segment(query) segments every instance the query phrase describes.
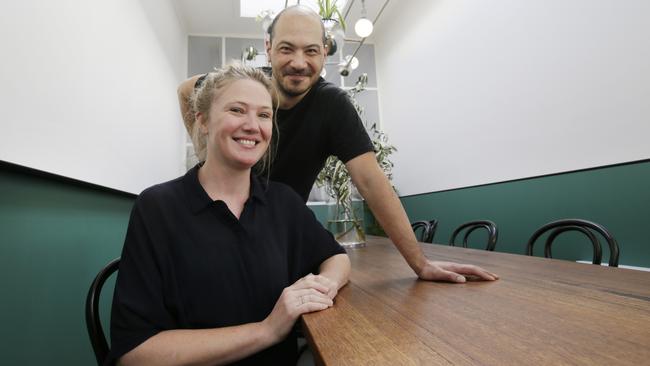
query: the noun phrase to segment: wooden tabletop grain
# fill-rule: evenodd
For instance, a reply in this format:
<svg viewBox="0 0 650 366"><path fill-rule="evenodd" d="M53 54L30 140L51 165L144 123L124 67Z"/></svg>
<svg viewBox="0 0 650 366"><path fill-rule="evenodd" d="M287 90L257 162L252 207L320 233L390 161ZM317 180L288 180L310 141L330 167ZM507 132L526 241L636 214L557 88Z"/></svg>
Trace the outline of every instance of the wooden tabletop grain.
<svg viewBox="0 0 650 366"><path fill-rule="evenodd" d="M338 295L331 309L303 316L303 328L318 364L333 365L650 365L650 273L549 259L428 244L421 244L428 258L475 264L499 275L501 279L493 282L471 281L464 284L419 281L392 244L385 238L369 237L366 248L348 250L352 265L351 281Z"/></svg>

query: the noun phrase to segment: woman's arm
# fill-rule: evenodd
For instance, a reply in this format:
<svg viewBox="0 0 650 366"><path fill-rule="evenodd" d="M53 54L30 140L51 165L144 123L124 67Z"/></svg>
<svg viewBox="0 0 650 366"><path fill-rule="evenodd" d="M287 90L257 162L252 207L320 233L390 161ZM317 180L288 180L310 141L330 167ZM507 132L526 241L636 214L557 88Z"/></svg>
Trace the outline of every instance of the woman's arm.
<svg viewBox="0 0 650 366"><path fill-rule="evenodd" d="M238 360L267 348L274 344L274 340L268 328L261 323L250 323L238 326L211 329L171 330L161 332L150 338L120 358L118 365L207 365L224 364Z"/></svg>
<svg viewBox="0 0 650 366"><path fill-rule="evenodd" d="M319 267L320 271L319 275L328 279L332 283L322 282L325 285L329 287L328 295L332 300L337 294L339 289L343 287L348 281L351 266L349 258L347 254L337 254L324 261Z"/></svg>
<svg viewBox="0 0 650 366"><path fill-rule="evenodd" d="M163 331L150 338L120 358L118 364L123 366L136 365L210 365L230 363L254 354L279 342L286 337L298 317L305 313L323 310L333 305L331 298L326 295L330 289L315 279L313 274L300 279L290 286L284 289L274 308L267 318L261 322L214 329L176 330Z"/></svg>

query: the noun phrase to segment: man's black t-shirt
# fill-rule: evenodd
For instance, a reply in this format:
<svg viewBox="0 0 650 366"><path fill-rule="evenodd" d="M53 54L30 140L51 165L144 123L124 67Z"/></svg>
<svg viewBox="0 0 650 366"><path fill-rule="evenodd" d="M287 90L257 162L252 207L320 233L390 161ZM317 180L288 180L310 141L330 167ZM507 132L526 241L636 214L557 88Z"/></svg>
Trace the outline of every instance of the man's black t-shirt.
<svg viewBox="0 0 650 366"><path fill-rule="evenodd" d="M353 158L367 152L373 151L373 146L357 112L351 102L347 93L331 83L320 78L301 101L289 110L279 110L277 118L279 130L277 153L272 161L270 179L290 186L306 201L317 176L328 156L333 155L345 163Z"/></svg>
<svg viewBox="0 0 650 366"><path fill-rule="evenodd" d="M213 201L199 183L197 166L182 177L147 189L138 197L132 212L123 249L112 308L111 329L112 344L109 364L159 332L166 330L216 328L261 321L270 314L283 289L309 273L316 273L320 264L326 259L344 251L293 190L282 184L271 182L267 185L255 177L251 177L251 193L238 220L222 201ZM280 343L238 362L247 365L275 365L294 364L297 354L295 337L289 337Z"/></svg>

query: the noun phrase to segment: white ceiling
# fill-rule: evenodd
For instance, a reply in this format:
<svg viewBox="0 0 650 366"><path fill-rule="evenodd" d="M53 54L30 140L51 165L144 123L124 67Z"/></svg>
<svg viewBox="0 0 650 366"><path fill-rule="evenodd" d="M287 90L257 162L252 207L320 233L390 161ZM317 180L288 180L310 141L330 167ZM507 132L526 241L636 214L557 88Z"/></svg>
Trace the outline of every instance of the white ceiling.
<svg viewBox="0 0 650 366"><path fill-rule="evenodd" d="M180 19L189 34L196 35L224 35L254 37L259 37L263 36L261 25L252 18L243 18L239 17L240 0L172 0L178 13ZM346 7L351 6L349 14L346 20L348 24L346 37L358 39L354 32L354 23L359 18L361 11L361 0L348 0ZM374 20L386 0L365 0L369 20ZM382 19L388 16L391 7L390 3L377 23L377 27L381 27ZM285 0L268 0L269 3L280 3L284 6ZM372 36L367 40L372 43Z"/></svg>

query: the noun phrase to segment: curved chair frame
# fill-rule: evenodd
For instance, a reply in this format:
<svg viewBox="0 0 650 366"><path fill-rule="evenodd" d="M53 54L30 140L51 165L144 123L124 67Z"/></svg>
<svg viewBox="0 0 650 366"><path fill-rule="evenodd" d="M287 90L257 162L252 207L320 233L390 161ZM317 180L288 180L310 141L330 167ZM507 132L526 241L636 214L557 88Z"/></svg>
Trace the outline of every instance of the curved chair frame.
<svg viewBox="0 0 650 366"><path fill-rule="evenodd" d="M602 258L602 248L599 241L592 231L586 228L579 226L563 226L557 228L553 231L551 233L547 239L545 245L545 257L552 258L552 254L551 247L553 242L559 234L566 232L573 231L577 231L581 232L589 238L592 244L594 251L592 262L594 264L601 264Z"/></svg>
<svg viewBox="0 0 650 366"><path fill-rule="evenodd" d="M433 239L438 225L438 220L434 219L428 221L429 227L429 231L426 239L424 240L429 243L433 243Z"/></svg>
<svg viewBox="0 0 650 366"><path fill-rule="evenodd" d="M477 229L483 228L487 231L489 236L487 245L485 249L489 251L494 251L498 237L498 230L496 225L494 222L487 220L480 220L476 221L471 221L463 224L454 230L450 239L449 244L451 246L455 246L455 241L458 234L463 230L467 228L467 230L464 235L462 245L463 247L467 248L467 240L470 234Z"/></svg>
<svg viewBox="0 0 650 366"><path fill-rule="evenodd" d="M546 242L545 249L545 256L551 259L551 246L553 241L559 234L569 231L579 231L586 235L591 241L594 248L593 264L601 264L602 250L599 242L593 233L589 229L598 232L602 237L606 239L610 251L609 266L614 267L618 267L619 255L619 247L617 241L609 231L601 225L590 221L579 219L564 219L551 222L546 224L534 232L527 244L526 250L526 254L532 256L533 254L533 246L536 240L546 232L552 229L555 229L549 236Z"/></svg>
<svg viewBox="0 0 650 366"><path fill-rule="evenodd" d="M417 233L415 238L422 242L427 242L429 238L430 230L430 223L427 221L417 221L410 224L415 234L418 229L422 228L422 234L418 237Z"/></svg>
<svg viewBox="0 0 650 366"><path fill-rule="evenodd" d="M118 257L107 264L97 275L93 281L87 294L85 312L87 329L98 365L102 365L109 353L109 347L101 324L99 310L99 301L102 288L107 279L119 269L120 258Z"/></svg>

